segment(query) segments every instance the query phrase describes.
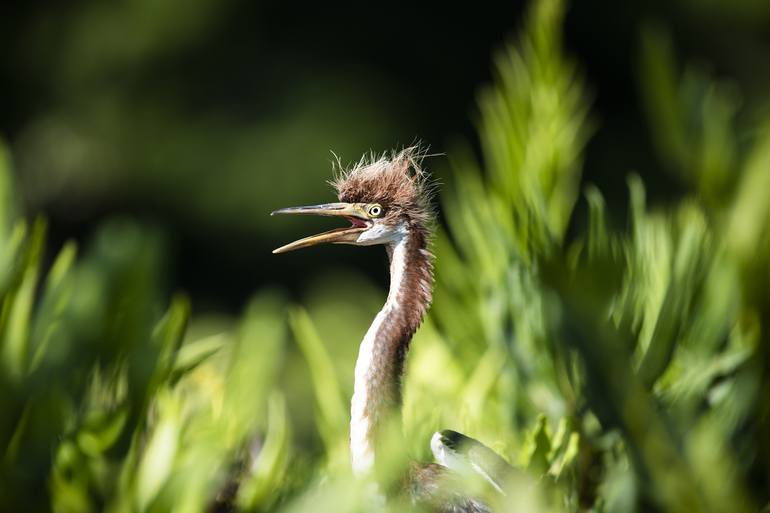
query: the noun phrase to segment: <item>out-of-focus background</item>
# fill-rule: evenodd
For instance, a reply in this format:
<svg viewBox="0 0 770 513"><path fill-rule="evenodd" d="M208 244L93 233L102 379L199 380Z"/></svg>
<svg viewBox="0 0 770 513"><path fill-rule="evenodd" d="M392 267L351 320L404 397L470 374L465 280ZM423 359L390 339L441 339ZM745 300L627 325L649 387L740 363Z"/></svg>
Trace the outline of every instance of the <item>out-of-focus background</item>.
<svg viewBox="0 0 770 513"><path fill-rule="evenodd" d="M448 153L452 142L462 138L473 145L476 89L491 78L491 51L501 48L522 18L524 2L485 2L436 6L410 2L338 3L298 6L283 2L146 0L105 4L98 2L5 2L0 29L3 57L0 66L0 132L11 146L24 211L47 214L54 245L72 237L85 239L102 218L127 213L164 228L172 250L167 285L189 291L197 309L237 311L256 288L268 283L298 291L333 270L363 272L380 286L386 282L379 253L330 248L275 259L268 250L319 225L267 219L273 208L329 200L332 151L349 163L371 150L378 152L423 140L435 154ZM568 52L587 74L598 128L585 153L585 178L606 188L610 204L621 208L626 172L641 172L654 198L677 196L683 187L661 170L646 123L638 85L640 33L644 23L661 23L672 35L678 52L708 72L735 79L737 102L763 96L770 80L768 9L760 2L633 2L615 3L594 0L575 2L567 11L564 39ZM448 181L446 158L436 156L425 163L443 181Z"/></svg>
<svg viewBox="0 0 770 513"><path fill-rule="evenodd" d="M490 78L490 51L503 43L521 17L523 3L482 3L471 9L461 5L434 7L404 3L294 5L284 2L158 1L105 4L97 2L50 3L16 2L2 18L2 133L12 146L24 204L30 212L47 212L55 240L86 237L101 218L129 213L165 228L173 250L168 285L191 292L196 307L237 311L256 288L268 283L298 290L332 270L364 270L380 284L385 283L380 260L336 248L287 258L274 258L269 250L309 229L306 225L267 218L270 211L283 206L329 200L332 151L344 162L357 161L366 151L380 152L422 140L436 153L445 152L451 138L471 136L475 89ZM427 162L430 169L446 167L443 157Z"/></svg>
<svg viewBox="0 0 770 513"><path fill-rule="evenodd" d="M424 166L438 180L435 302L409 354L403 413L408 444L392 446L382 480L400 482L404 457L430 461L429 438L436 429L454 428L486 442L521 472L510 477L509 500L487 497L500 511L685 512L767 512L770 507L770 337L770 206L770 4L762 0L582 1L483 2L435 5L391 2L342 4L195 0L51 1L5 1L0 12L0 511L201 511L232 506L241 511L366 511L373 504L351 481L347 450L348 407L358 342L385 298L388 275L382 247L325 246L274 256L272 248L331 226L326 220L268 217L276 208L332 201L332 162L355 163L361 156L421 143L430 147Z"/></svg>

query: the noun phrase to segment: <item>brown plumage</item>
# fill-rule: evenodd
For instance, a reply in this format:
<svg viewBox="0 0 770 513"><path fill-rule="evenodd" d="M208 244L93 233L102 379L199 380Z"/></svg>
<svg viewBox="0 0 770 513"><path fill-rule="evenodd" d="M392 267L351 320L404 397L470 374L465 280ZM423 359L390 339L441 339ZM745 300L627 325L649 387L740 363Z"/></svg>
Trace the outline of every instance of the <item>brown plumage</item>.
<svg viewBox="0 0 770 513"><path fill-rule="evenodd" d="M442 465L434 464L412 464L407 479L406 485L415 502L429 508L436 513L490 513L489 507L482 501L477 498L468 496L460 492L463 488L463 483L461 478Z"/></svg>
<svg viewBox="0 0 770 513"><path fill-rule="evenodd" d="M409 263L401 286L396 291L396 300L400 306L381 328L377 338L387 342L378 346L376 358L381 364L377 378L371 385L380 389L372 392L386 394L388 406L401 407L401 381L405 359L412 337L421 324L432 300L433 276L433 256L430 250L430 236L434 221L434 214L431 204L433 186L421 166L423 155L418 147L411 147L401 151L378 157L371 156L363 159L349 170L340 170L332 183L341 202L355 203L380 204L385 211L380 221L391 226L402 224L407 227L406 244L406 259ZM386 245L389 259L393 260L393 245ZM372 416L382 413L372 410Z"/></svg>
<svg viewBox="0 0 770 513"><path fill-rule="evenodd" d="M337 177L331 182L341 202L360 203L380 203L386 208L384 219L389 225L401 221L407 222L411 228L420 232L427 238L432 228L434 217L431 201L434 193L434 187L428 176L420 166L425 153L417 145L406 149L377 157L373 155L365 157L349 170L344 170L338 162Z"/></svg>

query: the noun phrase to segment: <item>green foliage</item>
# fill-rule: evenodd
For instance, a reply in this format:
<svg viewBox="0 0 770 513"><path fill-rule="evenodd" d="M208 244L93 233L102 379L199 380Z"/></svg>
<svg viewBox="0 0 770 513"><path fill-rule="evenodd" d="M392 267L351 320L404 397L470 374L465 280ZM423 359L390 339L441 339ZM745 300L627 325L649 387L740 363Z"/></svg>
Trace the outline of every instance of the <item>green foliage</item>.
<svg viewBox="0 0 770 513"><path fill-rule="evenodd" d="M309 366L317 409L317 418L316 425L325 445L325 451L329 458L331 466L338 469L348 464L347 452L348 414L342 399L342 394L331 359L307 313L303 309L296 308L290 313L290 323L295 339L300 347Z"/></svg>
<svg viewBox="0 0 770 513"><path fill-rule="evenodd" d="M684 196L664 205L648 205L643 179L633 174L628 179L628 227L620 230L598 186L585 186L586 215L576 214L582 157L592 127L585 86L560 46L564 5L558 0L535 1L520 37L496 58L496 82L482 91L479 101L480 161L468 149L454 152L454 181L441 195L447 224L435 241L437 264L435 305L413 342L404 383L403 436L385 437L377 471L387 490L400 487L408 459L430 460L429 436L440 428L457 429L490 445L518 469L507 484L508 497L486 497L498 511L688 512L757 511L769 504L770 460L770 344L766 325L770 315L770 202L770 119L742 119L732 86L696 70L677 71L672 45L662 28L645 28L641 41L642 94L660 162L687 186ZM340 369L353 367L353 339L371 316L372 289L347 277L322 284L301 309L268 290L257 294L239 319L216 324L194 312L184 295L166 299L162 286L163 243L153 230L123 220L104 224L82 251L67 242L48 265L44 221L27 222L18 216L7 150L0 148L0 483L0 505L29 511L196 512L227 504L241 511L382 511L353 479L347 464L347 375ZM124 60L153 48L150 26L141 47L120 50ZM385 509L401 512L413 506L397 493ZM740 122L749 137L740 141L732 134ZM342 287L342 300L329 288Z"/></svg>

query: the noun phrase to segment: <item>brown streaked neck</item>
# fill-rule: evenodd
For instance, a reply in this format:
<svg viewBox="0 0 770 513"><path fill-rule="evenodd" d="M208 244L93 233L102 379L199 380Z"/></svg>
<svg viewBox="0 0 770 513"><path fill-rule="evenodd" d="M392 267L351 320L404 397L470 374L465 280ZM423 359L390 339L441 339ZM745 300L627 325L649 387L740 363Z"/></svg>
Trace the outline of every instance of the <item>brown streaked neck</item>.
<svg viewBox="0 0 770 513"><path fill-rule="evenodd" d="M404 235L386 247L390 262L391 283L387 301L375 318L361 343L355 369L354 393L351 404L350 447L353 470L357 474L365 474L373 467L375 438L378 429L386 420L399 413L401 402L401 380L406 356L412 337L421 323L432 299L433 273L432 256L428 250L426 235L420 230L405 230Z"/></svg>

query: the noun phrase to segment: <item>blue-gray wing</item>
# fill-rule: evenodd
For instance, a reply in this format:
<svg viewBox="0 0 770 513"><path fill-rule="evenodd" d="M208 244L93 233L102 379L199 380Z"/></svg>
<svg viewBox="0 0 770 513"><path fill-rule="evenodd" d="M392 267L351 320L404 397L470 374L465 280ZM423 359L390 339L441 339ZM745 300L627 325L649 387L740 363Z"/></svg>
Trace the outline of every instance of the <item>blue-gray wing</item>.
<svg viewBox="0 0 770 513"><path fill-rule="evenodd" d="M505 483L516 470L503 458L489 447L474 439L452 430L443 430L434 434L431 441L431 448L437 462L461 474L475 473L481 476L503 495Z"/></svg>

